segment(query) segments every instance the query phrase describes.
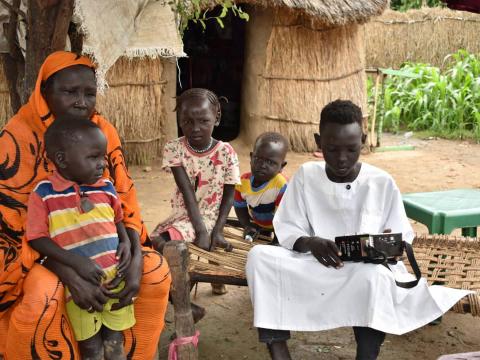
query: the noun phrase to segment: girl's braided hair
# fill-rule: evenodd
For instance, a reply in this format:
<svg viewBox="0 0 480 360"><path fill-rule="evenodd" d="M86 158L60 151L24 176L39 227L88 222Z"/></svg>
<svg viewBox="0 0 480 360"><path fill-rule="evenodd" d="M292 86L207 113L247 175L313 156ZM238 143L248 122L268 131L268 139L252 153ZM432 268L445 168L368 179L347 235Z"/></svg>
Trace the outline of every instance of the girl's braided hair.
<svg viewBox="0 0 480 360"><path fill-rule="evenodd" d="M214 111L216 115L216 120L219 120L221 117L221 108L219 99L217 95L213 92L207 89L203 88L192 88L185 91L180 95L176 97L176 106L175 111L177 111L183 104L186 100L193 98L202 98L208 100L213 107Z"/></svg>

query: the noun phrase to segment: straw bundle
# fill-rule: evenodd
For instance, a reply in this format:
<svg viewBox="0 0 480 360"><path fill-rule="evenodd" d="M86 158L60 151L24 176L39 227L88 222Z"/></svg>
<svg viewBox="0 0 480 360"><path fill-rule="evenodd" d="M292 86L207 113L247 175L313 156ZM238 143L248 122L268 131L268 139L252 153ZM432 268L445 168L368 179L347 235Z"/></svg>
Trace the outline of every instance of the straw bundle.
<svg viewBox="0 0 480 360"><path fill-rule="evenodd" d="M242 236L243 230L227 225L224 230L224 235L233 247L233 251L227 252L218 248L212 251L206 251L190 243L188 244L191 257L189 268L189 272L205 275L230 276L234 278L245 279L245 267L248 251L254 246L260 244L265 245L271 242L271 239L267 240L264 236L252 243L245 241Z"/></svg>
<svg viewBox="0 0 480 360"><path fill-rule="evenodd" d="M465 49L472 53L480 53L479 35L480 31L480 15L466 12L454 11L449 9L431 8L426 8L419 10L411 10L405 13L387 11L381 16L374 19L369 23L365 25L366 63L368 68L387 67L399 68L404 61L424 62L441 67L446 56L460 49Z"/></svg>
<svg viewBox="0 0 480 360"><path fill-rule="evenodd" d="M0 128L2 128L6 123L12 115L9 90L8 91L7 81L5 77L3 66L0 66Z"/></svg>
<svg viewBox="0 0 480 360"><path fill-rule="evenodd" d="M164 59L134 59L120 58L107 74L107 80L109 87L103 96L99 94L97 98L97 110L116 126L124 146L127 162L131 164L147 164L159 155L167 138L169 139L175 136L176 127L174 110L173 95L175 91L175 65Z"/></svg>
<svg viewBox="0 0 480 360"><path fill-rule="evenodd" d="M257 49L262 47L261 41L262 35L258 35L248 27L260 28L255 22L267 23L266 14L261 15L265 19L256 19L254 14L252 23L247 25L247 46L246 70L259 75L254 78L247 78L244 87L244 104L242 124L245 135L250 141L264 131L277 131L288 137L292 149L296 151L310 151L316 148L313 138L313 133L318 131L320 110L329 102L339 98L351 100L365 110L366 96L364 65L364 44L361 26L354 24L342 27L328 28L317 28L318 23L309 28L300 16L280 10L273 15L267 40L264 46L265 54L259 54Z"/></svg>

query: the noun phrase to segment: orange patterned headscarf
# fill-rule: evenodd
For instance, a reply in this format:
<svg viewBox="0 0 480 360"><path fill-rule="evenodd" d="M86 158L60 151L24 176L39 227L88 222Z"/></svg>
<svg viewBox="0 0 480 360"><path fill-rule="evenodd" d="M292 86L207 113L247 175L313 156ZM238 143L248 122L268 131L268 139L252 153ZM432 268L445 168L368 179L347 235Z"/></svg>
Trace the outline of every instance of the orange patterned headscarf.
<svg viewBox="0 0 480 360"><path fill-rule="evenodd" d="M47 128L54 120L54 114L51 114L47 104L41 93L42 82L60 70L77 65L94 66L90 59L70 52L58 51L48 56L39 71L34 91L29 100L7 124L0 133L0 213L0 317L5 313L21 294L22 279L32 265L37 255L23 240L28 197L36 183L46 178L54 168L44 155L43 137ZM91 120L97 124L104 133L107 139L108 168L105 175L111 178L120 197L125 216L124 221L125 225L136 230L141 234L142 241L146 240L146 232L141 219L135 189L126 167L118 134L112 125L98 114L94 114Z"/></svg>
<svg viewBox="0 0 480 360"><path fill-rule="evenodd" d="M48 56L40 68L34 91L30 98L29 103L33 102L36 111L40 118L44 121L51 117L51 114L47 104L41 93L41 89L42 83L46 81L51 76L59 71L71 66L82 65L94 68L94 65L89 58L65 51L57 51ZM46 123L47 128L50 123Z"/></svg>

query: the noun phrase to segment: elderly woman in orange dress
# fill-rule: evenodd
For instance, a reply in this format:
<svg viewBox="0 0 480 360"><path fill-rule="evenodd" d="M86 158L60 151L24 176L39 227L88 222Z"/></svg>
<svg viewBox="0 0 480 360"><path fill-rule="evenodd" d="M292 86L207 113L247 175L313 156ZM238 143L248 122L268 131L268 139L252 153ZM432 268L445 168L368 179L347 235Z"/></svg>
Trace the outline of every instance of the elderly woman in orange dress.
<svg viewBox="0 0 480 360"><path fill-rule="evenodd" d="M77 347L65 313L63 284L68 286L75 302L80 308L101 310L111 294L106 294L105 290L84 280L69 267L42 257L27 245L24 238L27 199L35 184L49 175L54 168L45 156L43 136L48 126L54 122L56 117L67 116L73 119L87 116L100 127L107 139L107 150L108 164L104 176L111 179L121 200L124 217L123 221L132 245L132 261L124 275L125 287L117 296L121 304L134 304L137 322L135 326L125 333L125 352L129 359L152 359L155 354L159 337L164 325L164 318L171 281L168 266L161 255L153 250L142 246L147 239L147 233L141 218L134 185L127 171L117 131L108 121L95 112L96 96L96 84L93 64L88 58L68 52L60 51L52 54L46 59L40 70L34 91L29 100L7 124L0 134L0 351L8 360L60 358L65 359L79 359Z"/></svg>

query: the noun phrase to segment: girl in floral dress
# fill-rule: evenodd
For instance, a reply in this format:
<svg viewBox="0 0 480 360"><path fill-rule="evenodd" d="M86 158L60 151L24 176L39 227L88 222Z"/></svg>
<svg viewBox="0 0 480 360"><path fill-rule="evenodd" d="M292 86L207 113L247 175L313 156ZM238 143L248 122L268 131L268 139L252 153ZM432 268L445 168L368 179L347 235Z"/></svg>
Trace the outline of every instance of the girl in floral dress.
<svg viewBox="0 0 480 360"><path fill-rule="evenodd" d="M184 136L168 142L164 149L162 168L173 174L177 187L171 201L172 213L168 219L158 225L152 237L153 245L161 252L166 241L173 240L183 240L194 243L203 249L209 250L219 246L230 250L231 246L223 237L223 229L229 212L233 204L234 186L240 183L238 157L230 144L212 138L213 128L219 124L221 116L221 110L218 97L211 91L199 88L192 88L184 92L178 97L176 110L179 124ZM212 291L217 294L226 292L224 285L216 286L212 285Z"/></svg>

